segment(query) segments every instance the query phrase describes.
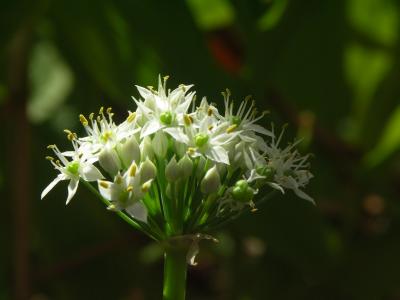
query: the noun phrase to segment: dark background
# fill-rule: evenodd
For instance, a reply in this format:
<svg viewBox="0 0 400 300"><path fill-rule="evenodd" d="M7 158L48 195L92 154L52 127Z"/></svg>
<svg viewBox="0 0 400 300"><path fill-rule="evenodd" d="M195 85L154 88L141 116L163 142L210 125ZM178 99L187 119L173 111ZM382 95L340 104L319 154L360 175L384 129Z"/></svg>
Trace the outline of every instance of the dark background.
<svg viewBox="0 0 400 300"><path fill-rule="evenodd" d="M0 299L161 299L162 262L160 249L146 237L134 231L81 187L73 201L65 208L66 185L61 184L40 202L40 192L56 174L45 159L46 145L54 143L65 149L68 143L62 130L66 128L82 133L77 115L97 111L100 106L112 105L120 121L126 117L126 111L136 109L130 95L138 96L133 84L156 85L157 74L170 75L169 86L173 87L180 83L194 83L199 96L205 95L213 102L222 103L221 91L228 86L237 102L249 94L253 94L259 108L272 111L264 126L273 121L279 127L289 122L288 137L303 138L300 151L313 153L312 170L315 176L306 191L316 199L317 207L290 194L266 202L258 212L245 216L222 231L211 233L220 239L220 244L203 241L198 266L189 270L188 299L295 299L383 299L391 300L400 299L400 43L400 3L393 0L291 0L237 1L221 0L151 1L77 1L1 1L0 8L0 196Z"/></svg>

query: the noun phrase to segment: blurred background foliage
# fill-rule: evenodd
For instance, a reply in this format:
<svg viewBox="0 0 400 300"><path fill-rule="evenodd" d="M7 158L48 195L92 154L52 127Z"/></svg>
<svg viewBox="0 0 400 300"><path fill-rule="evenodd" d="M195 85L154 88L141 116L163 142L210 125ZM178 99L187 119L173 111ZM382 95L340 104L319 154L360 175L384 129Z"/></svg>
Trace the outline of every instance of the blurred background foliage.
<svg viewBox="0 0 400 300"><path fill-rule="evenodd" d="M312 169L315 176L307 191L316 199L316 207L289 194L270 201L253 214L244 217L222 231L213 233L220 241L217 245L203 242L198 267L190 269L188 299L389 299L400 299L400 51L400 2L393 0L331 0L323 1L267 0L105 1L61 1L40 0L36 1L2 1L0 12L0 104L1 132L0 190L2 202L0 236L0 299L160 299L162 276L161 250L148 239L133 231L82 188L73 202L65 209L65 187L59 187L44 201L39 201L40 192L54 174L44 158L46 144L55 143L64 148L68 143L61 132L65 127L82 133L77 117L79 113L87 114L103 105L112 105L121 121L134 106L129 95L137 95L133 84L155 85L157 74L171 74L170 85L194 82L199 95L221 104L221 91L228 86L238 102L251 93L260 109L269 109L271 113L265 125L272 121L280 126L288 122L290 136L303 139L302 152L313 152Z"/></svg>

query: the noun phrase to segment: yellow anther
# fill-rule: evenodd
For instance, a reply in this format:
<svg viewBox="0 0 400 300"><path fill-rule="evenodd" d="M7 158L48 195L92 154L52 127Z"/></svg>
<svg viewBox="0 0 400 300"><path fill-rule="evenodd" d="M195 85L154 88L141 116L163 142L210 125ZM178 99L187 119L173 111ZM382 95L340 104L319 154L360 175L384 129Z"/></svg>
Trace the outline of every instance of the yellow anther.
<svg viewBox="0 0 400 300"><path fill-rule="evenodd" d="M99 181L99 185L104 188L108 189L109 187L109 186L108 182L103 181Z"/></svg>
<svg viewBox="0 0 400 300"><path fill-rule="evenodd" d="M209 132L210 131L215 127L213 125L209 125L208 128Z"/></svg>
<svg viewBox="0 0 400 300"><path fill-rule="evenodd" d="M234 124L230 126L226 129L227 134L228 133L232 133L237 127L237 126L238 125Z"/></svg>
<svg viewBox="0 0 400 300"><path fill-rule="evenodd" d="M130 177L134 177L136 174L137 169L137 165L136 164L132 164L131 168L130 169L130 174L129 172Z"/></svg>
<svg viewBox="0 0 400 300"><path fill-rule="evenodd" d="M133 186L128 186L126 190L128 193L133 191Z"/></svg>
<svg viewBox="0 0 400 300"><path fill-rule="evenodd" d="M142 192L145 193L150 189L151 184L148 182L147 182L143 184L141 188Z"/></svg>
<svg viewBox="0 0 400 300"><path fill-rule="evenodd" d="M111 114L112 110L112 107L108 107L106 111L108 113L106 114Z"/></svg>
<svg viewBox="0 0 400 300"><path fill-rule="evenodd" d="M54 144L50 145L49 146L48 144L47 149L55 149L56 147L56 145Z"/></svg>
<svg viewBox="0 0 400 300"><path fill-rule="evenodd" d="M87 120L83 114L80 114L79 117L79 119L83 126L87 126L88 125L88 121Z"/></svg>
<svg viewBox="0 0 400 300"><path fill-rule="evenodd" d="M168 80L170 76L168 75L167 75L163 77L164 81L167 81Z"/></svg>
<svg viewBox="0 0 400 300"><path fill-rule="evenodd" d="M231 96L231 91L227 88L226 87L226 92L227 96Z"/></svg>
<svg viewBox="0 0 400 300"><path fill-rule="evenodd" d="M104 110L104 109L103 105L101 108L100 106L99 113L100 114L102 115Z"/></svg>
<svg viewBox="0 0 400 300"><path fill-rule="evenodd" d="M61 167L61 163L60 160L56 160L55 163L57 166Z"/></svg>
<svg viewBox="0 0 400 300"><path fill-rule="evenodd" d="M98 122L101 122L102 119L101 116L97 116L97 118L96 118Z"/></svg>
<svg viewBox="0 0 400 300"><path fill-rule="evenodd" d="M184 116L184 121L187 126L191 125L193 122L193 118L190 116L186 114Z"/></svg>
<svg viewBox="0 0 400 300"><path fill-rule="evenodd" d="M130 123L134 121L136 117L136 112L129 112L129 116L127 118L128 123Z"/></svg>
<svg viewBox="0 0 400 300"><path fill-rule="evenodd" d="M212 108L208 108L208 109L207 113L209 117L210 116L214 113L213 112Z"/></svg>
<svg viewBox="0 0 400 300"><path fill-rule="evenodd" d="M54 159L54 158L50 156L46 156L45 158L50 161L53 161Z"/></svg>
<svg viewBox="0 0 400 300"><path fill-rule="evenodd" d="M92 122L94 118L94 113L93 112L89 114L89 118Z"/></svg>

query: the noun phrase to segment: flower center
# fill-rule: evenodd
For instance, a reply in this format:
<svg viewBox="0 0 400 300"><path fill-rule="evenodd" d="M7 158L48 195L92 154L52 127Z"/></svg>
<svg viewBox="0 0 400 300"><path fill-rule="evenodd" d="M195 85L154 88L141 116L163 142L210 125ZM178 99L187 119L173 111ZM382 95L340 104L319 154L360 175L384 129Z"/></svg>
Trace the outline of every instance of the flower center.
<svg viewBox="0 0 400 300"><path fill-rule="evenodd" d="M201 147L205 145L208 141L209 140L209 136L208 135L203 133L200 133L195 136L195 144L197 147Z"/></svg>
<svg viewBox="0 0 400 300"><path fill-rule="evenodd" d="M70 163L69 163L66 169L67 169L67 171L73 175L77 175L78 174L79 166L79 162L75 161L74 161Z"/></svg>
<svg viewBox="0 0 400 300"><path fill-rule="evenodd" d="M232 116L231 119L231 123L234 125L240 126L238 125L240 125L241 121L240 117L236 116Z"/></svg>
<svg viewBox="0 0 400 300"><path fill-rule="evenodd" d="M266 177L265 179L268 181L272 180L276 172L273 168L269 166L264 166L266 167L261 167L257 168L257 173L261 175Z"/></svg>
<svg viewBox="0 0 400 300"><path fill-rule="evenodd" d="M171 125L173 117L171 112L167 111L165 112L163 112L160 116L160 121L165 125Z"/></svg>
<svg viewBox="0 0 400 300"><path fill-rule="evenodd" d="M113 133L111 131L107 131L105 132L101 135L101 139L105 142L106 142L111 138L112 138Z"/></svg>

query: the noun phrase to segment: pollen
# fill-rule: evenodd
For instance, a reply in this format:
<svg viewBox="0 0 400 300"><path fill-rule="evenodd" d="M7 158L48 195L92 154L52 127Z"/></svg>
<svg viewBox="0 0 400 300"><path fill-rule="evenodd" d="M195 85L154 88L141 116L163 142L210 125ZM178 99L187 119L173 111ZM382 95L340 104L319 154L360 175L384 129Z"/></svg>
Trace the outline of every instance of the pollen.
<svg viewBox="0 0 400 300"><path fill-rule="evenodd" d="M133 191L133 186L128 186L126 190L128 193Z"/></svg>
<svg viewBox="0 0 400 300"><path fill-rule="evenodd" d="M194 155L196 152L196 148L192 147L189 147L187 151L188 154L190 155Z"/></svg>
<svg viewBox="0 0 400 300"><path fill-rule="evenodd" d="M207 114L208 116L212 116L213 112L214 111L210 108L208 108Z"/></svg>
<svg viewBox="0 0 400 300"><path fill-rule="evenodd" d="M45 159L50 161L54 161L54 157L50 156L46 156Z"/></svg>

